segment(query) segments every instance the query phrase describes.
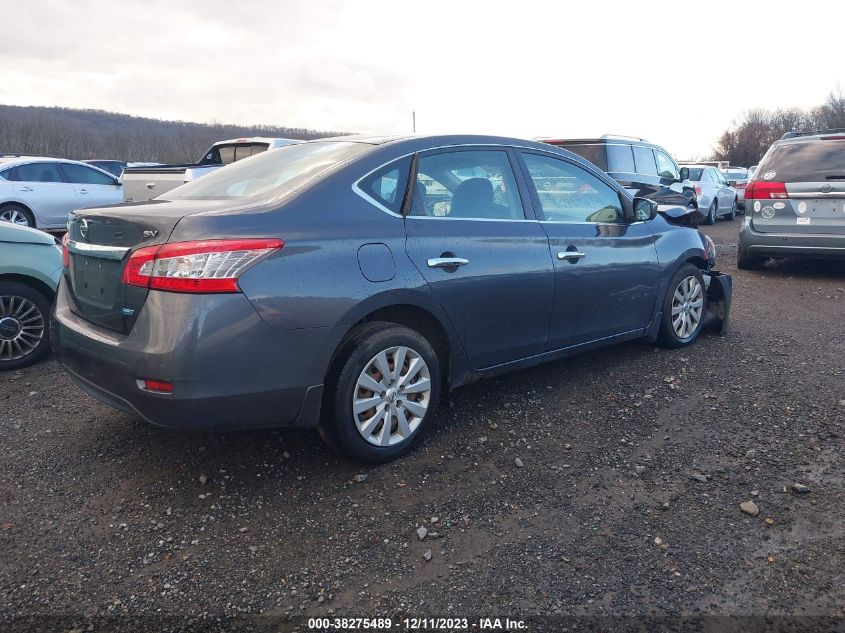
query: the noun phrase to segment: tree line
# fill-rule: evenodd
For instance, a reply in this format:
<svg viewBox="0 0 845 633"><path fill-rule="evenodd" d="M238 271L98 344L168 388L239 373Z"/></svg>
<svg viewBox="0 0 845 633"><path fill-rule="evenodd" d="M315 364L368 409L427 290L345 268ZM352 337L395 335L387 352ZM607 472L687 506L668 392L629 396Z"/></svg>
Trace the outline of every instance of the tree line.
<svg viewBox="0 0 845 633"><path fill-rule="evenodd" d="M98 110L88 110L52 107L14 106L0 105L0 153L48 156L80 160L89 159L110 159L135 162L189 163L197 161L214 142L224 139L255 136L295 138L304 140L339 135L343 132L266 125L246 126L214 123L210 124L161 120Z"/></svg>
<svg viewBox="0 0 845 633"><path fill-rule="evenodd" d="M781 138L788 131L806 132L845 128L845 93L839 88L830 93L823 104L809 109L793 108L780 108L772 110L757 108L746 111L734 126L722 133L714 149L713 160L729 160L732 165L749 166L757 164L773 142Z"/></svg>

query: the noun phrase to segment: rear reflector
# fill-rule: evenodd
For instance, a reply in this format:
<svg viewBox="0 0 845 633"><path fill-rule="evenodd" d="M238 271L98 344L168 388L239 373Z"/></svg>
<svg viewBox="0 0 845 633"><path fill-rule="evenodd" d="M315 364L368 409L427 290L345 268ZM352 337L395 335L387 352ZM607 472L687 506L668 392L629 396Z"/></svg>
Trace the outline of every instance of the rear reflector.
<svg viewBox="0 0 845 633"><path fill-rule="evenodd" d="M173 393L173 387L172 383L165 381L151 379L137 380L139 388L143 390L160 393Z"/></svg>
<svg viewBox="0 0 845 633"><path fill-rule="evenodd" d="M745 199L784 199L788 197L785 184L782 182L750 181L745 189Z"/></svg>
<svg viewBox="0 0 845 633"><path fill-rule="evenodd" d="M237 282L238 276L250 267L271 253L282 248L285 243L279 239L238 239L234 240L212 240L171 243L138 249L132 253L123 271L122 280L124 284L174 292L213 293L240 292Z"/></svg>

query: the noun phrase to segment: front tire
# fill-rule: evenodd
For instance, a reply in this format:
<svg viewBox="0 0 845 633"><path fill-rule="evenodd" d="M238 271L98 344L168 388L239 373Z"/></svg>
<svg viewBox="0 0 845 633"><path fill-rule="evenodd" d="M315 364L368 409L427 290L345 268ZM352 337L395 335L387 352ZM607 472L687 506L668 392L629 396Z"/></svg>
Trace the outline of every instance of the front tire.
<svg viewBox="0 0 845 633"><path fill-rule="evenodd" d="M732 221L736 218L738 206L738 200L735 198L732 205L731 211L726 215L725 220Z"/></svg>
<svg viewBox="0 0 845 633"><path fill-rule="evenodd" d="M693 343L698 337L703 326L706 309L706 291L702 271L694 265L686 263L675 274L670 282L664 299L660 333L660 340L667 346L676 348L685 347Z"/></svg>
<svg viewBox="0 0 845 633"><path fill-rule="evenodd" d="M15 282L0 282L0 371L18 369L35 363L46 355L50 347L49 325L50 301L44 295L27 285Z"/></svg>
<svg viewBox="0 0 845 633"><path fill-rule="evenodd" d="M431 345L419 332L403 326L387 323L369 323L352 336L342 351L337 365L339 369L333 382L333 391L328 394L321 427L321 435L328 436L328 444L336 446L353 458L370 463L383 463L397 458L411 451L420 440L435 414L440 397L441 377L440 361Z"/></svg>

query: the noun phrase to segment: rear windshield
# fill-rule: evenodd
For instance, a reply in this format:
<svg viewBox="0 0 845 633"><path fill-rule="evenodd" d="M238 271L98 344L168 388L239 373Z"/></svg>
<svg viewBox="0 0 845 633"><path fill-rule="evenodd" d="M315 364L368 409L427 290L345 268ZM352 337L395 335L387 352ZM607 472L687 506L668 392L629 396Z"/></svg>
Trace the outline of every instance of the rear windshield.
<svg viewBox="0 0 845 633"><path fill-rule="evenodd" d="M213 146L203 157L198 164L203 165L227 165L232 163L266 151L269 147L269 143L234 143L236 144L219 145Z"/></svg>
<svg viewBox="0 0 845 633"><path fill-rule="evenodd" d="M279 196L302 186L312 179L340 164L366 151L370 146L362 143L348 142L310 142L286 146L225 167L167 192L161 197L168 200L183 199L208 199L262 197L271 198Z"/></svg>
<svg viewBox="0 0 845 633"><path fill-rule="evenodd" d="M689 181L700 181L702 177L704 170L703 168L689 168Z"/></svg>
<svg viewBox="0 0 845 633"><path fill-rule="evenodd" d="M601 144L566 144L558 145L578 155L592 163L604 171L607 170L607 163L605 151L605 145Z"/></svg>
<svg viewBox="0 0 845 633"><path fill-rule="evenodd" d="M845 180L845 141L831 140L820 140L801 143L788 143L774 146L761 163L755 173L765 180L784 182L815 182L829 180Z"/></svg>
<svg viewBox="0 0 845 633"><path fill-rule="evenodd" d="M747 178L748 171L744 170L723 170L722 173L727 180L743 180Z"/></svg>

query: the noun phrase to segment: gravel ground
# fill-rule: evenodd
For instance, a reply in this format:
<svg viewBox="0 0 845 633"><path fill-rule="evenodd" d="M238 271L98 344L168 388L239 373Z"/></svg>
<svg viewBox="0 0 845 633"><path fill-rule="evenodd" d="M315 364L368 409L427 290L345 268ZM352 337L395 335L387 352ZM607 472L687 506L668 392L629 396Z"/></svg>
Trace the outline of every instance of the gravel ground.
<svg viewBox="0 0 845 633"><path fill-rule="evenodd" d="M409 458L371 469L335 456L311 433L282 431L192 435L152 427L101 405L78 390L53 361L0 377L0 625L10 630L128 630L234 626L230 618L281 631L302 616L446 616L459 617L554 616L632 616L845 616L845 490L843 486L845 265L781 262L757 273L735 270L738 220L704 229L716 240L722 269L735 275L732 329L725 337L708 332L690 349L671 351L640 343L626 344L461 389L450 396L425 442ZM752 514L740 509L753 500Z"/></svg>

